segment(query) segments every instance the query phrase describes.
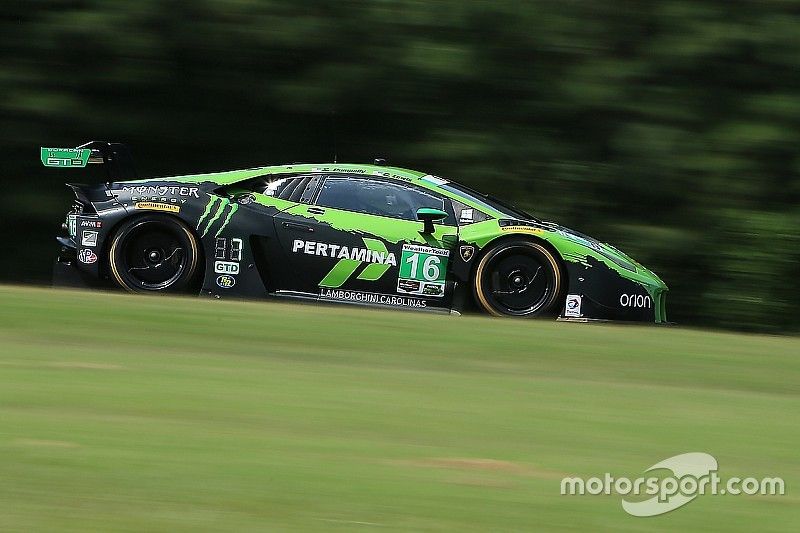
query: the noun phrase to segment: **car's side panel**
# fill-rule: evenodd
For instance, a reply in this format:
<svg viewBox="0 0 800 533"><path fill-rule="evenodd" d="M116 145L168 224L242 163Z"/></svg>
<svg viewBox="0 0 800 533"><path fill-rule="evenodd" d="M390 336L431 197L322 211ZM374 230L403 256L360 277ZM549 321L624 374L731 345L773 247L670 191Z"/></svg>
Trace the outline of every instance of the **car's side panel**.
<svg viewBox="0 0 800 533"><path fill-rule="evenodd" d="M176 217L185 223L200 241L204 257L204 275L201 292L215 296L254 297L265 296L268 290L254 251L254 242L267 243L274 248L265 253L281 253L276 241L272 217L281 210L295 204L264 196L259 202L255 194L244 193L229 197L219 190L219 185L213 182L185 183L166 181L142 181L134 183L111 184L109 194L116 210L98 210L98 222L102 228L98 244L98 253L105 254L115 227L125 217L157 212ZM101 269L104 255L100 255L97 268ZM96 270L96 275L102 276L102 270Z"/></svg>
<svg viewBox="0 0 800 533"><path fill-rule="evenodd" d="M421 234L422 223L334 209L300 204L278 214L274 219L283 251L293 270L303 273L288 290L313 295L320 299L411 308L450 308L453 290L453 279L447 275L451 256L457 239L457 227L436 224L436 232L430 236ZM413 261L428 261L428 274L441 273L435 280L411 279ZM416 278L421 278L421 264L417 264ZM403 269L403 261L409 264Z"/></svg>
<svg viewBox="0 0 800 533"><path fill-rule="evenodd" d="M200 237L206 254L206 270L202 289L205 293L218 297L263 297L285 283L292 272L282 267L285 263L275 229L273 219L280 211L291 207L294 203L253 193L245 193L230 197L212 196L198 218L195 229Z"/></svg>

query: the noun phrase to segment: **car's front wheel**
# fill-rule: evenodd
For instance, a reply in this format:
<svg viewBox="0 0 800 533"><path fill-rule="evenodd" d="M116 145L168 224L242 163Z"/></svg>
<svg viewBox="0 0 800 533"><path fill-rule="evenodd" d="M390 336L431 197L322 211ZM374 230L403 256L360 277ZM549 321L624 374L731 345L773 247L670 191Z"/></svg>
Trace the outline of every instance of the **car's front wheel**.
<svg viewBox="0 0 800 533"><path fill-rule="evenodd" d="M499 243L487 251L481 258L476 267L473 282L473 290L476 301L483 310L495 316L514 316L531 317L544 315L552 310L562 290L562 273L558 261L552 252L540 243L528 240L519 239Z"/></svg>
<svg viewBox="0 0 800 533"><path fill-rule="evenodd" d="M165 215L153 214L125 221L116 232L109 249L109 267L114 280L123 288L132 292L180 292L186 290L196 278L200 254L197 240L188 228L179 220Z"/></svg>

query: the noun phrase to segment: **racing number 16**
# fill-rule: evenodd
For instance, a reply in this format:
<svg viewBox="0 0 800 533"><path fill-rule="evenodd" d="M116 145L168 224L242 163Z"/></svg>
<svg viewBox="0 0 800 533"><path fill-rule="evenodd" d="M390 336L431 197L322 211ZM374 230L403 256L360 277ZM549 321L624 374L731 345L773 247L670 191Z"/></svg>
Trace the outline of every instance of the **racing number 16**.
<svg viewBox="0 0 800 533"><path fill-rule="evenodd" d="M440 275L440 267L441 261L439 257L432 255L422 254L427 256L423 261L421 274L426 281L434 281L438 279ZM413 253L408 256L405 261L411 265L410 277L414 279L418 279L419 258L420 254L418 253Z"/></svg>

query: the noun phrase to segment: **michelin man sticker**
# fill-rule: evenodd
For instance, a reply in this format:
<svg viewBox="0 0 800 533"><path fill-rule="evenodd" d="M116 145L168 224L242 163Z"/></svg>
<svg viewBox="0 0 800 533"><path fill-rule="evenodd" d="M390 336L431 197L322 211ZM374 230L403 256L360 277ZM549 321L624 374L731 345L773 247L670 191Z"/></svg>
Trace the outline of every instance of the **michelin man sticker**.
<svg viewBox="0 0 800 533"><path fill-rule="evenodd" d="M410 294L428 297L443 297L445 292L445 281L450 250L441 249L418 245L406 244L402 250L397 288L397 293Z"/></svg>

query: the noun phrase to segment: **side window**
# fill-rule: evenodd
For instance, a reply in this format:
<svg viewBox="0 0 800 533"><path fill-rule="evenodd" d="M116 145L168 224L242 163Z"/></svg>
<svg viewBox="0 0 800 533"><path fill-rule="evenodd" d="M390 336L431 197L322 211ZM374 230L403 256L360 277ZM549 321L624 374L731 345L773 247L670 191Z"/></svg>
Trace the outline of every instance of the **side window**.
<svg viewBox="0 0 800 533"><path fill-rule="evenodd" d="M291 176L268 181L264 180L255 189L265 195L295 202L310 203L320 178L317 176Z"/></svg>
<svg viewBox="0 0 800 533"><path fill-rule="evenodd" d="M446 210L444 200L435 196L416 189L384 181L342 177L327 177L317 198L317 205L368 214L407 220L416 221L416 211L422 207Z"/></svg>
<svg viewBox="0 0 800 533"><path fill-rule="evenodd" d="M453 200L453 205L458 223L459 226L463 226L478 222L481 222L489 219L490 217L481 211L473 208L456 200Z"/></svg>

